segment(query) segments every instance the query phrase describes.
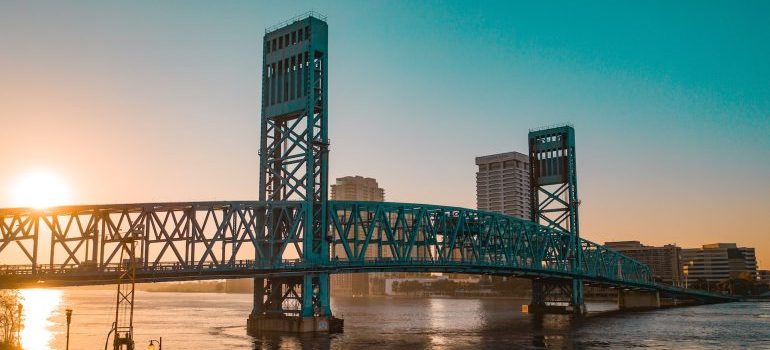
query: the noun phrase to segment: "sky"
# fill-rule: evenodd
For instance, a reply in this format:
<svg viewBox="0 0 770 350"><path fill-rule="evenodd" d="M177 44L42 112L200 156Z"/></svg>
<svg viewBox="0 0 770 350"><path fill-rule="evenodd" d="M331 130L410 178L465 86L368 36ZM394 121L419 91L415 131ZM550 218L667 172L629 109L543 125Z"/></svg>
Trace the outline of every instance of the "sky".
<svg viewBox="0 0 770 350"><path fill-rule="evenodd" d="M455 1L131 1L1 1L0 14L0 207L14 206L19 184L31 173L53 174L69 187L69 201L76 204L257 199L262 38L265 28L312 9L329 16L329 76L330 178L357 175L375 177L386 192L386 200L475 207L475 156L510 151L526 152L528 129L567 121L575 125L582 237L595 241L638 240L651 245L673 243L688 248L721 241L756 247L761 266L770 266L770 1L521 2Z"/></svg>

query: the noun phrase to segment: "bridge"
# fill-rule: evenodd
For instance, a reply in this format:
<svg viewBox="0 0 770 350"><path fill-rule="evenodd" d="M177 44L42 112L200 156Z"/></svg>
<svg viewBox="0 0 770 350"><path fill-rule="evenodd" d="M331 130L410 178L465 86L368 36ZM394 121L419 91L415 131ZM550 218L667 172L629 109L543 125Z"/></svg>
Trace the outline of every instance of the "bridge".
<svg viewBox="0 0 770 350"><path fill-rule="evenodd" d="M583 289L585 285L618 288L622 308L659 307L661 296L707 302L732 301L728 296L657 284L648 266L579 236L574 127L568 125L529 131L529 148L532 221L492 212L427 204L337 201L328 199L328 66L327 23L317 14L295 18L279 28L272 28L264 35L259 201L196 202L69 206L39 210L24 208L0 209L0 284L1 288L125 283L129 269L132 281L150 282L234 278L254 278L254 307L248 321L248 331L327 331L333 316L329 300L329 274L341 273L389 271L452 272L524 277L532 280L531 312L559 312L584 313ZM119 300L133 300L133 290L123 293ZM24 261L9 265L11 259Z"/></svg>
<svg viewBox="0 0 770 350"><path fill-rule="evenodd" d="M141 258L137 265L136 280L142 282L179 281L314 272L410 271L515 275L537 278L584 278L598 284L639 288L656 288L649 267L602 246L584 239L580 239L581 252L575 252L572 235L511 216L462 208L404 203L329 201L329 235L320 241L334 257L312 261L303 252L303 228L306 209L303 202L224 202L158 203L62 207L43 210L19 209L0 209L0 230L4 236L0 252L12 242L24 252L30 263L21 265L2 265L0 281L4 287L85 285L114 283L123 261L119 260L123 242L134 232L143 232L135 239ZM269 224L264 221L269 211L279 211L281 218ZM579 254L584 257L582 267L571 264L570 257ZM48 262L40 263L35 257L47 255Z"/></svg>
<svg viewBox="0 0 770 350"><path fill-rule="evenodd" d="M15 246L27 262L19 265L0 265L0 287L7 288L73 286L116 283L127 262L121 256L124 242L135 232L142 232L134 240L140 257L136 269L136 282L155 282L254 277L295 276L314 274L399 271L465 273L523 277L535 280L564 282L579 278L589 285L627 290L665 293L669 296L711 302L732 301L731 297L695 290L678 288L656 283L648 266L586 239L575 242L575 237L566 232L507 215L463 208L409 203L330 201L327 220L329 226L328 235L320 240L328 255L316 260L308 259L304 252L306 207L303 201L266 202L237 201L225 202L154 203L57 207L43 210L24 208L0 209L0 256ZM581 266L572 262L577 254L583 257ZM270 213L279 219L267 222ZM302 310L285 310L295 314Z"/></svg>

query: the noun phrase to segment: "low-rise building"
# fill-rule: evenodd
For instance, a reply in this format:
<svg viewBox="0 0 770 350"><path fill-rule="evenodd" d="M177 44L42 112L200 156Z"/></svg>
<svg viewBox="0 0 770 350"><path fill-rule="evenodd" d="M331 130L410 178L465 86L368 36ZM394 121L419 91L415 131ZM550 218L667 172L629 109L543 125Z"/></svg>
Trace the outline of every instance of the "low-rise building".
<svg viewBox="0 0 770 350"><path fill-rule="evenodd" d="M716 243L704 245L700 248L683 249L681 261L683 274L690 283L694 281L720 282L729 279L742 278L755 280L757 277L757 263L754 248L746 247L739 247L734 243Z"/></svg>
<svg viewBox="0 0 770 350"><path fill-rule="evenodd" d="M681 248L672 244L668 244L661 247L651 246L647 246L638 241L619 241L615 242L605 242L605 246L619 252L645 264L651 268L654 278L661 282L674 285L680 285L682 281L681 277L680 260Z"/></svg>

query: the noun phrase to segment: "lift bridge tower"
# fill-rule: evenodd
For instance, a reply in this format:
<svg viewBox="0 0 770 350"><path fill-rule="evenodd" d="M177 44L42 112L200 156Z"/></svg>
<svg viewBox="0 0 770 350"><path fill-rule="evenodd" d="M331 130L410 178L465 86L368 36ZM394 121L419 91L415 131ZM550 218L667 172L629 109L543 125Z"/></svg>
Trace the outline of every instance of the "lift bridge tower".
<svg viewBox="0 0 770 350"><path fill-rule="evenodd" d="M578 213L579 202L577 188L575 145L575 132L571 124L541 129L530 130L529 135L530 185L532 220L539 224L568 233L569 242L560 242L560 246L564 247L562 252L558 252L558 259L567 259L570 270L579 271L582 267L582 248L579 234ZM533 280L532 293L532 302L528 309L535 312L562 312L580 314L585 313L583 294L583 281L575 277L572 281L562 280L539 279Z"/></svg>
<svg viewBox="0 0 770 350"><path fill-rule="evenodd" d="M262 240L261 251L270 262L278 263L283 259L297 258L306 265L329 260L326 215L328 199L328 83L327 78L328 56L328 28L323 15L307 13L266 30L263 42L263 57L259 197L260 201L274 202L285 201L301 201L303 207L295 209L300 211L302 226L297 233L293 246L298 247L295 257L280 247L287 239L288 225L280 223L287 221L286 208L272 209L269 205L261 220L266 227L263 231L269 236ZM249 319L247 329L252 334L262 331L281 331L300 332L327 331L332 318L329 302L329 275L325 271L292 276L274 275L254 278L254 307Z"/></svg>

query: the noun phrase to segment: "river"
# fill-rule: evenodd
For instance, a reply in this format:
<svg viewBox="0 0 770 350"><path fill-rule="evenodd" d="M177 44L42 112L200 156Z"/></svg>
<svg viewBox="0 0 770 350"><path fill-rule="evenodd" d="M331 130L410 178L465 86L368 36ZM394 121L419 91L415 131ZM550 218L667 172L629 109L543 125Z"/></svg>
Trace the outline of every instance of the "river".
<svg viewBox="0 0 770 350"><path fill-rule="evenodd" d="M251 307L251 296L247 294L137 292L134 321L137 349L145 349L150 339L163 338L164 350L257 349L589 349L770 349L770 303L735 303L587 317L577 321L566 316L546 316L541 318L520 313L522 299L364 298L332 298L333 311L345 319L345 332L341 334L304 336L276 335L253 338L246 335L245 322ZM64 349L66 338L65 308L73 309L70 350L102 349L114 315L115 291L66 288L22 290L26 326L22 333L24 350ZM608 304L588 304L589 311L607 310L613 307Z"/></svg>

